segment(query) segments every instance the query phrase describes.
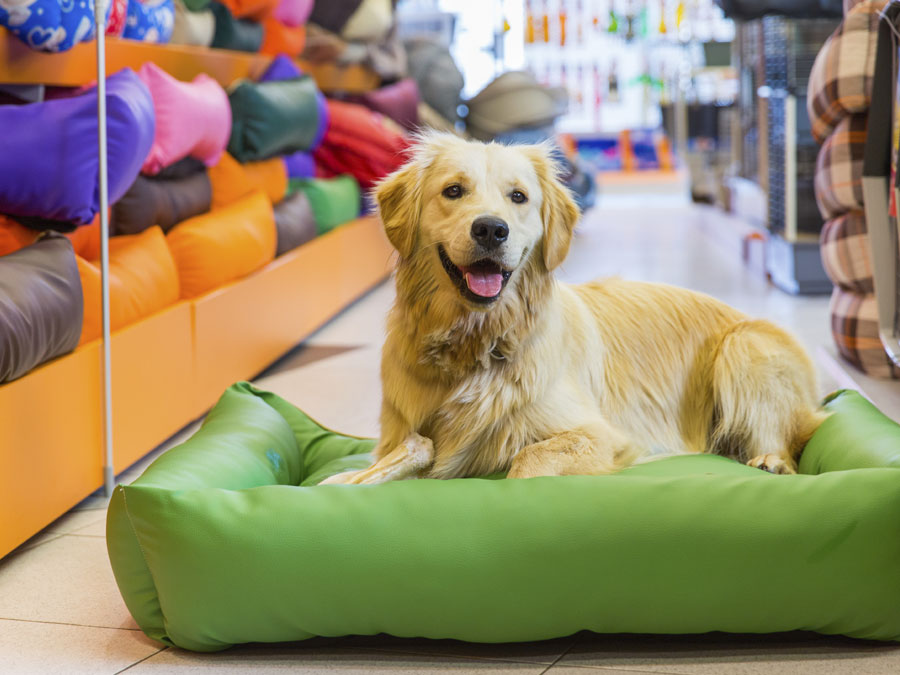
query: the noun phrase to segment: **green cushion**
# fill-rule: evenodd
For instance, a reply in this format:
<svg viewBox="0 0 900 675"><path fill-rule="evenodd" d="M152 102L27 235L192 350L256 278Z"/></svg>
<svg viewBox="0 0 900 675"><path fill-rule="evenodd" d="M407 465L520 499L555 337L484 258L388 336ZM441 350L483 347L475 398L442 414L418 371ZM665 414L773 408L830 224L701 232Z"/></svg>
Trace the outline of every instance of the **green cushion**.
<svg viewBox="0 0 900 675"><path fill-rule="evenodd" d="M208 3L209 8L213 14L215 22L215 30L213 40L210 46L215 48L251 52L258 52L262 44L263 38L263 28L261 24L245 20L235 18L227 7L218 2L213 1Z"/></svg>
<svg viewBox="0 0 900 675"><path fill-rule="evenodd" d="M298 191L305 193L311 205L316 224L317 234L322 234L357 217L360 212L360 206L361 194L359 184L351 175L344 175L329 179L290 179L288 193L292 194Z"/></svg>
<svg viewBox="0 0 900 675"><path fill-rule="evenodd" d="M373 442L327 431L284 400L242 382L228 389L195 436L157 459L134 484L117 487L109 508L107 538L112 568L126 603L141 628L152 638L188 649L212 652L234 644L373 633L486 642L535 640L568 635L583 629L604 633L778 632L799 629L881 640L900 640L900 470L882 467L900 453L900 429L854 392L841 392L826 404L834 414L807 445L801 467L814 470L836 468L817 475L776 476L712 455L679 456L641 465L611 476L538 478L527 480L411 480L375 486L312 486L333 473L366 465Z"/></svg>
<svg viewBox="0 0 900 675"><path fill-rule="evenodd" d="M241 81L230 91L229 96L232 112L232 131L227 150L240 162L257 161L285 154L313 149L320 141L322 126L326 123L322 96L312 78L305 76L297 79L260 82Z"/></svg>

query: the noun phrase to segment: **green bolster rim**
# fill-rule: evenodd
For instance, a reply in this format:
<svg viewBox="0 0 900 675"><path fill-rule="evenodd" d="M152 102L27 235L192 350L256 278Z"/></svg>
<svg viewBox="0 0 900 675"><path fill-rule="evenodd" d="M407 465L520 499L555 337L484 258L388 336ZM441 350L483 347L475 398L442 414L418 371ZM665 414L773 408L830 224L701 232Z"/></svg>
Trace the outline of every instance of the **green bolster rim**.
<svg viewBox="0 0 900 675"><path fill-rule="evenodd" d="M774 476L713 455L679 456L639 465L612 476L580 476L511 480L402 481L378 486L312 486L331 474L366 465L374 441L334 433L277 396L241 382L227 390L195 436L157 459L132 485L118 487L109 506L107 540L113 571L129 610L148 637L195 651L216 651L238 643L298 640L314 636L387 633L402 637L452 638L483 643L548 639L587 630L603 633L773 632L803 630L878 640L900 641L900 471L900 428L854 391L837 392L825 404L831 415L804 450L800 476Z"/></svg>

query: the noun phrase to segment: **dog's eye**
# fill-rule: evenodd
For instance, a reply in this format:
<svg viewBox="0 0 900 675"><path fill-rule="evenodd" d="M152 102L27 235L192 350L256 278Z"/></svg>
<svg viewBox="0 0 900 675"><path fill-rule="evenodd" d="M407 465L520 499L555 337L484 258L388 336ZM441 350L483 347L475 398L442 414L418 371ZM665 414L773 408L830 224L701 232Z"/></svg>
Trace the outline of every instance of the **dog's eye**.
<svg viewBox="0 0 900 675"><path fill-rule="evenodd" d="M514 203L521 204L527 202L528 200L527 196L521 191L516 190L511 193L510 198Z"/></svg>
<svg viewBox="0 0 900 675"><path fill-rule="evenodd" d="M462 195L462 190L461 186L457 184L454 184L447 187L442 191L442 195L449 199L459 199Z"/></svg>

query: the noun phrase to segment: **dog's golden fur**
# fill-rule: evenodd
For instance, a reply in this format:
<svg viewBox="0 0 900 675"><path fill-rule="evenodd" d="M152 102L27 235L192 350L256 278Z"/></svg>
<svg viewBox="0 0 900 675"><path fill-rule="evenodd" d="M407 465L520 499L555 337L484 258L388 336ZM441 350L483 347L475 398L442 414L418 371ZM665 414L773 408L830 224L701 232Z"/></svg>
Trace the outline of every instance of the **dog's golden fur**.
<svg viewBox="0 0 900 675"><path fill-rule="evenodd" d="M363 483L418 476L445 478L483 475L508 470L511 477L609 473L654 453L718 452L778 473L795 471L798 454L824 416L818 408L814 370L807 355L792 337L769 322L752 319L709 296L670 286L613 279L574 286L557 282L551 273L567 255L578 213L544 147L472 144L449 135L424 137L409 164L383 182L375 192L386 233L399 253L396 302L390 313L382 361L383 400L380 441L375 452L376 463L365 471L338 475L328 482ZM509 225L509 238L493 258L513 274L495 301L486 305L473 303L453 281L439 259L439 245L459 270L479 258L470 231L474 218L486 215L500 218ZM448 185L460 185L463 197L450 199L442 193ZM527 203L512 203L511 189L527 194Z"/></svg>

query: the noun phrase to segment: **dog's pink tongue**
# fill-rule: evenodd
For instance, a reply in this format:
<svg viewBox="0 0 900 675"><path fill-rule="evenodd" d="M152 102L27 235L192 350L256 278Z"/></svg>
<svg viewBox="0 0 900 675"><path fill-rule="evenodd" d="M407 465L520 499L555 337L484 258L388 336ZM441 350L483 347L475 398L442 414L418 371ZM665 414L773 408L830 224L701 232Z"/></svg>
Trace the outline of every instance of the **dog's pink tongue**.
<svg viewBox="0 0 900 675"><path fill-rule="evenodd" d="M501 291L502 285L502 275L497 272L491 272L484 270L470 270L465 270L465 279L468 287L471 292L479 296L491 298L495 296Z"/></svg>

